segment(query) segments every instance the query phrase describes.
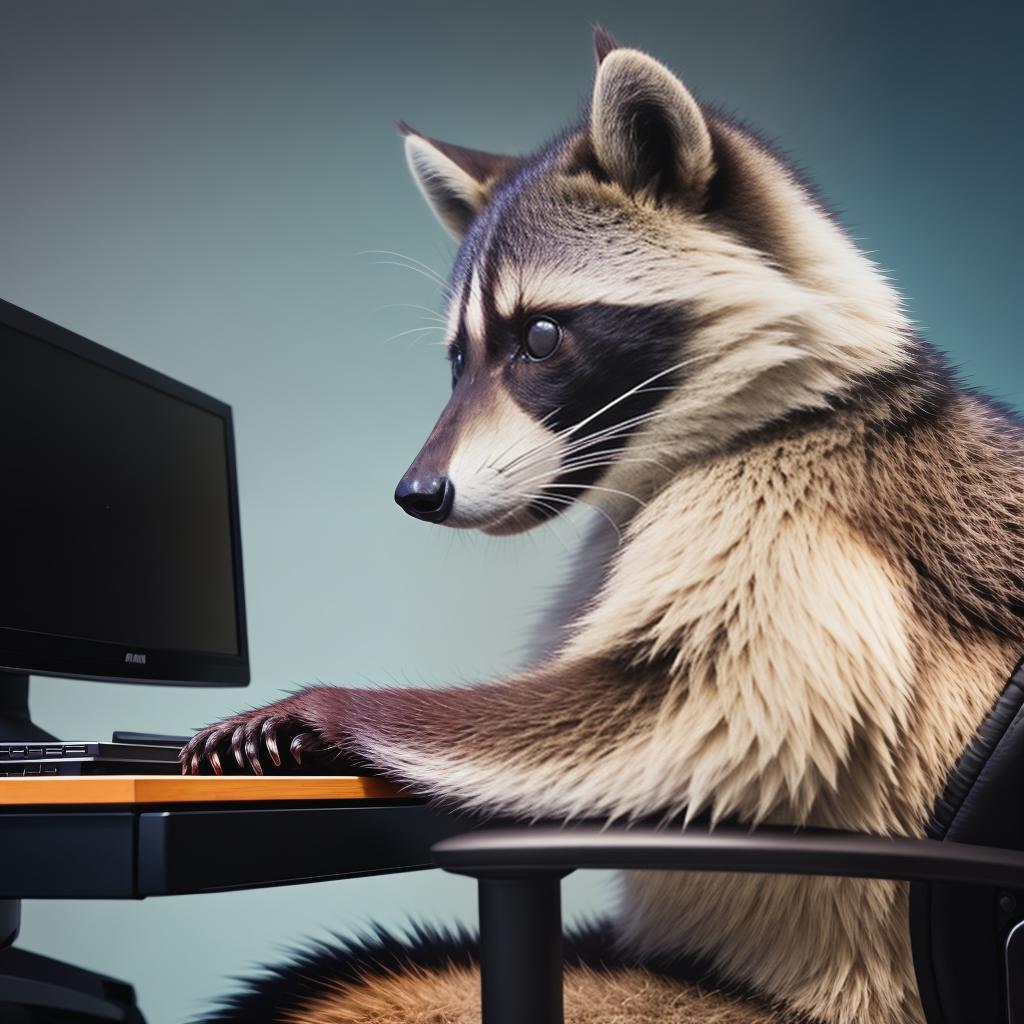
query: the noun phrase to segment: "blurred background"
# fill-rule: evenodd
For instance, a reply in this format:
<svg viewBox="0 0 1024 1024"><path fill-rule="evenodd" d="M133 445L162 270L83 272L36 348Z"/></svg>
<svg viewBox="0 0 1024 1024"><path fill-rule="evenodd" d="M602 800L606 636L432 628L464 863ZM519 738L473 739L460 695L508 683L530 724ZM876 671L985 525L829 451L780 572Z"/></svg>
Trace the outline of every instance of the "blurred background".
<svg viewBox="0 0 1024 1024"><path fill-rule="evenodd" d="M399 513L390 494L445 401L450 377L423 312L397 302L437 308L441 295L429 276L398 267L398 252L445 275L454 250L408 178L394 121L402 117L427 133L483 149L529 151L576 114L593 78L590 26L595 21L674 67L701 97L757 126L796 159L903 292L922 331L955 360L969 382L1018 407L1024 404L1024 369L1017 303L1021 270L1020 5L733 0L533 3L184 2L0 0L0 296L230 402L236 423L253 681L248 691L167 689L40 679L33 684L34 720L58 735L100 737L117 728L180 733L308 681L444 683L491 676L512 666L576 536L572 521L524 538L493 540L429 527ZM133 981L150 1024L172 1024L198 1012L237 975L305 938L409 919L473 921L473 885L435 873L146 902L27 902L20 945ZM609 878L576 876L567 883L568 916L597 912L612 895Z"/></svg>

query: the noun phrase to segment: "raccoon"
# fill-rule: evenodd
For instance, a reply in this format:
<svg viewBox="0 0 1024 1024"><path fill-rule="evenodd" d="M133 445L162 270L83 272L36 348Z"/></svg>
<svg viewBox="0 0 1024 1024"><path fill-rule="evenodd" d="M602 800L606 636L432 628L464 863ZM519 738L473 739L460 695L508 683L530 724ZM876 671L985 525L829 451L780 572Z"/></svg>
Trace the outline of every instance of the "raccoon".
<svg viewBox="0 0 1024 1024"><path fill-rule="evenodd" d="M428 204L460 245L447 292L452 396L396 491L396 501L416 519L495 534L522 532L585 500L601 510L528 668L496 681L445 689L348 689L317 686L202 729L183 750L184 771L223 770L229 760L250 771L331 750L462 808L554 819L710 818L920 835L951 767L987 712L1024 648L1020 539L1024 528L1024 436L1014 415L961 386L938 353L916 334L893 287L845 233L808 184L754 132L698 102L668 68L597 29L593 99L583 120L527 158L494 155L442 142L402 124L409 167ZM569 1021L899 1023L922 1021L909 953L906 886L886 881L636 872L622 876L619 905L599 938L576 939L566 986ZM470 940L421 935L406 945L383 936L360 948L319 951L240 995L215 1019L308 1022L477 1021L477 983ZM709 964L714 992L688 980L685 962Z"/></svg>

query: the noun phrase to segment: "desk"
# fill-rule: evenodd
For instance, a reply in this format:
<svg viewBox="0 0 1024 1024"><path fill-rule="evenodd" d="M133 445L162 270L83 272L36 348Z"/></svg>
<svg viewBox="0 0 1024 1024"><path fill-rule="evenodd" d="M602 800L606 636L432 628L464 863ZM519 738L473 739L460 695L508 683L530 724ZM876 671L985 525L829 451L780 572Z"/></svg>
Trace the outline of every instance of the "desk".
<svg viewBox="0 0 1024 1024"><path fill-rule="evenodd" d="M431 867L429 848L440 839L468 829L467 819L437 811L383 780L358 777L237 777L109 776L98 778L0 779L0 899L49 898L143 898L151 896L219 891L352 877Z"/></svg>
<svg viewBox="0 0 1024 1024"><path fill-rule="evenodd" d="M144 898L152 896L223 891L431 868L430 848L436 841L472 827L470 819L440 812L383 780L359 777L263 777L97 776L93 777L0 779L0 949L17 935L21 898ZM29 1014L31 1008L74 1010L82 1020L143 1024L130 986L10 947L0 953L0 1012Z"/></svg>

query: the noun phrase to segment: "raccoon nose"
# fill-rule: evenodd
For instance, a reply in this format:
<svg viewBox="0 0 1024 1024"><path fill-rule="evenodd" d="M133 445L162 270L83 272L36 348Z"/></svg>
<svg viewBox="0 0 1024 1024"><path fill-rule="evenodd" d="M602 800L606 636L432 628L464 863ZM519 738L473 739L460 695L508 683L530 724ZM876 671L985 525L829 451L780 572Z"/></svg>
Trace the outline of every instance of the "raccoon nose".
<svg viewBox="0 0 1024 1024"><path fill-rule="evenodd" d="M395 492L395 501L408 514L416 518L433 523L439 523L446 519L451 511L454 500L454 485L447 476L436 475L423 477L408 473L399 483Z"/></svg>

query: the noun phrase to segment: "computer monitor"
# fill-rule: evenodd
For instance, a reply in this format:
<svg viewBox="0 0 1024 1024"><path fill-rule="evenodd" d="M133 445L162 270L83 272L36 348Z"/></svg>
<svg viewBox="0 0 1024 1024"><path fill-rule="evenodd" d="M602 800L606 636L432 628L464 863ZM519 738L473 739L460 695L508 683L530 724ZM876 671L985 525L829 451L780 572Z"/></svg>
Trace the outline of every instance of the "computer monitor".
<svg viewBox="0 0 1024 1024"><path fill-rule="evenodd" d="M19 697L13 692L30 673L85 679L210 686L245 686L249 678L237 488L231 409L222 402L6 302L0 301L0 674L0 703L17 714Z"/></svg>

